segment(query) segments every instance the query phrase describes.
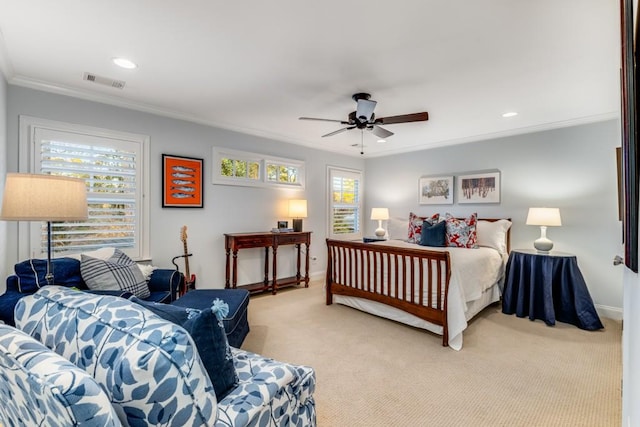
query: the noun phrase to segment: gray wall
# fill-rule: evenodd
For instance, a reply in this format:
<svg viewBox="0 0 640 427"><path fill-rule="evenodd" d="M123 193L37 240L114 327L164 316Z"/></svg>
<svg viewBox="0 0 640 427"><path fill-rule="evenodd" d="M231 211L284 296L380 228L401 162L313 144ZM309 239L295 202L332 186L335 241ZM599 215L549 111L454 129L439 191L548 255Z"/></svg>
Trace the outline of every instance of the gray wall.
<svg viewBox="0 0 640 427"><path fill-rule="evenodd" d="M311 274L322 275L326 264L326 250L324 246L327 219L326 200L327 165L363 169L364 161L356 157L350 157L178 120L88 101L10 85L8 89L8 159L9 171L16 171L18 155L18 116L22 115L142 134L150 136L151 209L150 213L152 265L171 268L171 258L182 254L182 244L179 239L181 226L188 226L188 249L194 255L190 259L191 272L197 275L197 286L203 288L220 288L224 286L225 268L224 233L251 231L266 231L275 226L277 220L292 220L286 216L286 200L292 198L306 198L308 202L308 218L304 220L304 230L313 232L310 253L318 258L311 266ZM212 146L219 146L306 161L306 191L212 185L211 180ZM162 153L204 158L204 209L161 208L161 157ZM239 256L239 284L261 280L263 273L263 250L243 250ZM279 249L279 277L290 275L294 268L293 245ZM16 252L17 226L9 222L6 261L10 271L19 258Z"/></svg>
<svg viewBox="0 0 640 427"><path fill-rule="evenodd" d="M389 233L392 238L406 238L409 211L424 215L437 212L463 216L476 212L482 217L510 217L513 221L511 248L532 248L532 243L540 234L539 227L525 225L528 208L540 206L560 208L563 226L549 227L547 235L555 244L554 249L575 254L592 296L601 313L616 309L618 313L606 314L621 316L622 300L622 268L612 266L612 259L617 254L622 254L621 237L621 224L618 220L617 203L617 176L615 148L620 145L618 121L607 121L598 123L416 152L366 160L365 199L368 213L371 207L386 207L390 209ZM418 178L425 175L457 175L465 172L498 169L501 173L501 202L497 204L458 204L456 195L454 205L418 205ZM367 234L372 234L375 228L374 221L368 221Z"/></svg>
<svg viewBox="0 0 640 427"><path fill-rule="evenodd" d="M0 72L0 201L2 200L2 196L4 189L5 176L7 171L8 159L6 155L7 149L7 84L2 72ZM0 289L4 289L4 279L13 269L8 267L5 261L7 259L8 245L7 239L3 239L0 243ZM7 232L7 223L0 220L0 236L5 236Z"/></svg>

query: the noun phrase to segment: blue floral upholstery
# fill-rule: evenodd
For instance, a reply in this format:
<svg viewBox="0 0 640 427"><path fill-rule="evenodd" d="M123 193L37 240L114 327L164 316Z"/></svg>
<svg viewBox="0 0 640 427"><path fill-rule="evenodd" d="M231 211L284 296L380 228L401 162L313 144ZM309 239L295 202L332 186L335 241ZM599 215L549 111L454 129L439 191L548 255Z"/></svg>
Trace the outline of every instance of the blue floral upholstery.
<svg viewBox="0 0 640 427"><path fill-rule="evenodd" d="M15 320L18 327L92 375L105 388L115 410L123 424L132 426L153 425L177 426L190 425L213 425L216 412L216 400L214 390L191 338L183 328L165 320L131 301L113 296L100 296L56 286L46 286L34 294L21 299L16 307Z"/></svg>
<svg viewBox="0 0 640 427"><path fill-rule="evenodd" d="M315 403L313 397L315 389L315 372L311 367L291 365L238 349L232 347L236 371L240 380L239 384L234 390L218 403L216 427L251 426L268 427L283 426L312 427L316 425Z"/></svg>
<svg viewBox="0 0 640 427"><path fill-rule="evenodd" d="M9 426L66 426L79 425L89 427L120 426L121 424L112 407L107 396L97 382L87 373L24 333L10 326L0 324L0 412L0 425Z"/></svg>

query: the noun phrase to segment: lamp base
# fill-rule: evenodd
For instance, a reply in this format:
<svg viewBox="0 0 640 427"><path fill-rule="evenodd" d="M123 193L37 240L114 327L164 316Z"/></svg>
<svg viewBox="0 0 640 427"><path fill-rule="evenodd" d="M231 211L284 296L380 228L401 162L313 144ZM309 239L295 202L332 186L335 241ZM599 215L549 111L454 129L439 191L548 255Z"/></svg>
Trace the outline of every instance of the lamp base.
<svg viewBox="0 0 640 427"><path fill-rule="evenodd" d="M534 246L535 248L538 252L547 253L553 248L553 242L547 238L546 237L542 237L534 241Z"/></svg>
<svg viewBox="0 0 640 427"><path fill-rule="evenodd" d="M303 226L303 220L301 219L293 219L293 231L296 232L302 232Z"/></svg>
<svg viewBox="0 0 640 427"><path fill-rule="evenodd" d="M384 237L386 233L386 230L384 228L380 227L375 230L375 235L378 237Z"/></svg>

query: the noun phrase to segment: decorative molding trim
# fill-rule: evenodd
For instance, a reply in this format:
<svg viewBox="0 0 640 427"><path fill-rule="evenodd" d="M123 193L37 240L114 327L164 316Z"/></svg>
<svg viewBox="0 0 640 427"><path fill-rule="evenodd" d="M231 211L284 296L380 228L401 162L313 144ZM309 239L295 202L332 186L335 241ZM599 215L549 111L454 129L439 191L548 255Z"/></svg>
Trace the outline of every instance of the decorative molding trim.
<svg viewBox="0 0 640 427"><path fill-rule="evenodd" d="M597 304L595 304L596 311L597 311L599 316L615 320L623 320L623 309L621 308L608 306Z"/></svg>

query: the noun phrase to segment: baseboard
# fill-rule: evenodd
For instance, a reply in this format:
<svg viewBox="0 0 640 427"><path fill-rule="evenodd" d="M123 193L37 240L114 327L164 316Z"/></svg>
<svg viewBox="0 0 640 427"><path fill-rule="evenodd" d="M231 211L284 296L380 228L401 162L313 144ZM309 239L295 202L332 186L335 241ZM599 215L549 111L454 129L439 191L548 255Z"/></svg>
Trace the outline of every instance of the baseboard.
<svg viewBox="0 0 640 427"><path fill-rule="evenodd" d="M313 271L309 273L310 280L320 280L325 278L326 274L326 272L324 271L317 271L313 272Z"/></svg>
<svg viewBox="0 0 640 427"><path fill-rule="evenodd" d="M595 307L597 312L599 316L615 320L623 320L623 312L622 308L608 306L596 304Z"/></svg>

